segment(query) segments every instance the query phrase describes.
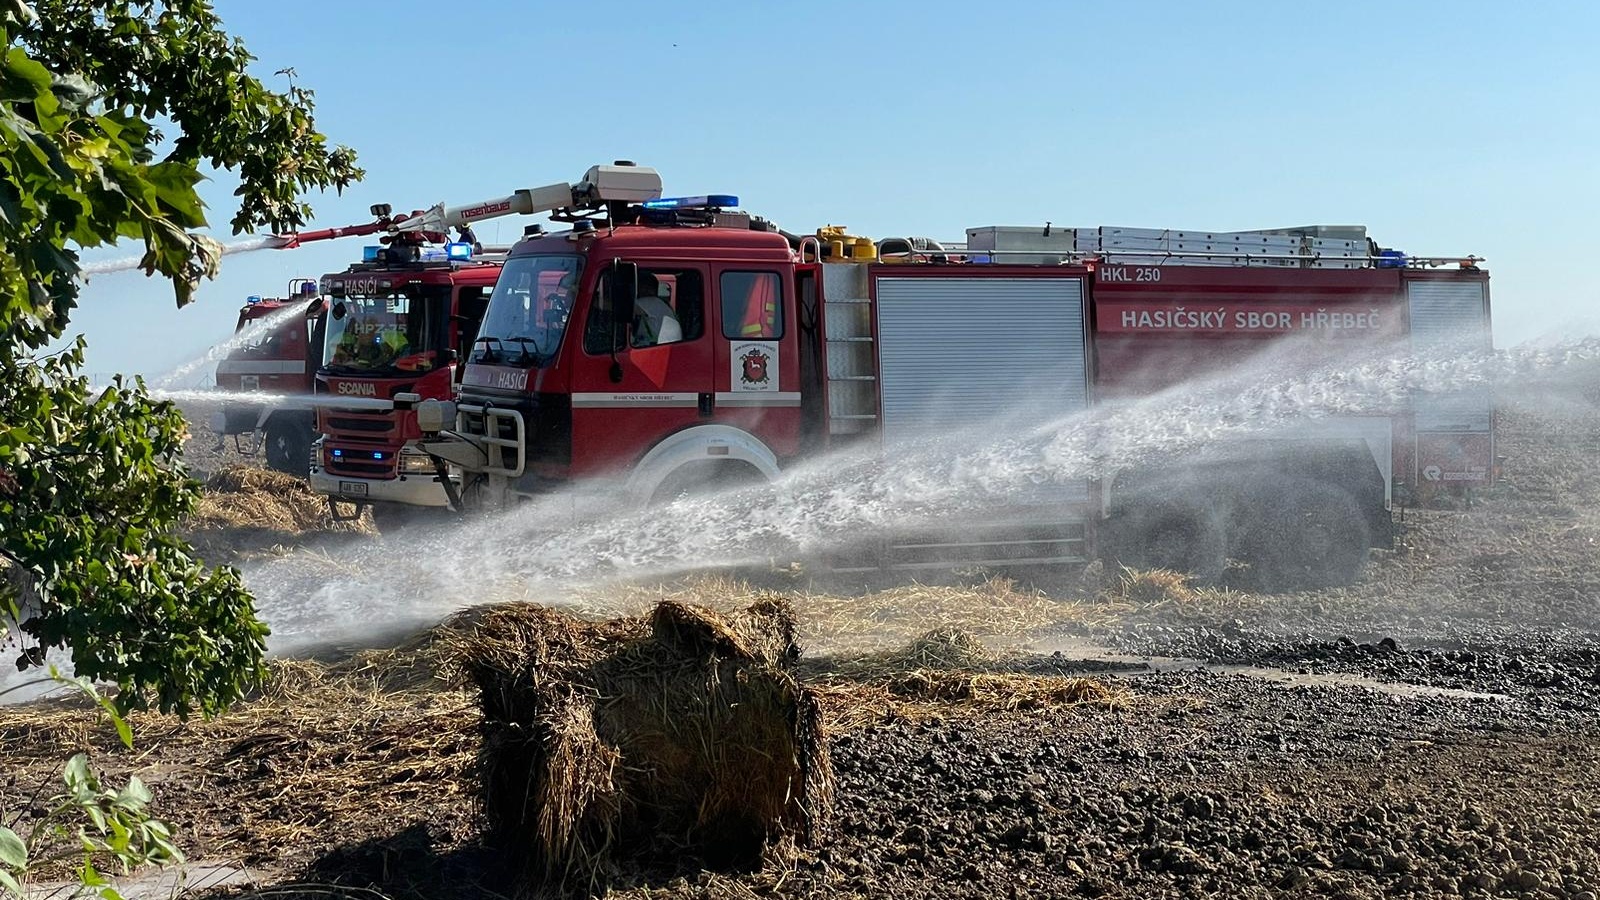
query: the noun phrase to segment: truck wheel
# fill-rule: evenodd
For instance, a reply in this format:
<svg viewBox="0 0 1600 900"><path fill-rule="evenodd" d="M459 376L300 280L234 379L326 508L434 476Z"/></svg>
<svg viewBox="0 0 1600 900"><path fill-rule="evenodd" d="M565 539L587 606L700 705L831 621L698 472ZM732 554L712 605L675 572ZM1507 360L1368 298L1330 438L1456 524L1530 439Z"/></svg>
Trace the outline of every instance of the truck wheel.
<svg viewBox="0 0 1600 900"><path fill-rule="evenodd" d="M1258 581L1263 588L1274 591L1313 590L1350 584L1358 578L1366 561L1370 538L1366 522L1355 502L1346 492L1325 485L1308 485L1283 495L1282 505L1265 517L1264 528L1247 557L1258 574Z"/></svg>
<svg viewBox="0 0 1600 900"><path fill-rule="evenodd" d="M686 499L766 483L760 472L748 465L735 462L695 462L686 464L671 472L651 496L649 506L660 506Z"/></svg>
<svg viewBox="0 0 1600 900"><path fill-rule="evenodd" d="M301 478L308 477L311 436L310 430L300 423L276 417L269 421L265 437L265 448L266 460L270 468Z"/></svg>
<svg viewBox="0 0 1600 900"><path fill-rule="evenodd" d="M1218 519L1202 508L1178 505L1163 505L1146 509L1130 510L1111 526L1112 553L1116 562L1134 569L1163 569L1187 573L1202 581L1210 581L1220 577L1226 565L1226 537Z"/></svg>

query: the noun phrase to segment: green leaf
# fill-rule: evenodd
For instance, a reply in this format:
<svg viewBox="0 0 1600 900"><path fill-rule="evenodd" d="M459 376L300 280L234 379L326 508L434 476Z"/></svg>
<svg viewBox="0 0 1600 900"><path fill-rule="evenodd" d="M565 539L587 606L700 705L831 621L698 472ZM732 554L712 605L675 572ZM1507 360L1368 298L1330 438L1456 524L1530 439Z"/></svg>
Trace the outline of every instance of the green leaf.
<svg viewBox="0 0 1600 900"><path fill-rule="evenodd" d="M15 101L32 101L48 91L53 79L46 66L30 58L20 47L12 47L6 52L3 64L0 64L0 99Z"/></svg>
<svg viewBox="0 0 1600 900"><path fill-rule="evenodd" d="M131 838L131 832L117 817L113 817L107 822L112 833L112 837L108 844L109 849L116 854L125 854L128 850Z"/></svg>
<svg viewBox="0 0 1600 900"><path fill-rule="evenodd" d="M193 166L174 162L165 162L150 167L146 173L146 179L153 188L158 199L184 228L199 228L205 225L203 204L194 187L203 177Z"/></svg>
<svg viewBox="0 0 1600 900"><path fill-rule="evenodd" d="M0 889L4 889L5 892L17 898L23 898L23 893L21 886L13 875L7 872L3 869L0 869Z"/></svg>
<svg viewBox="0 0 1600 900"><path fill-rule="evenodd" d="M153 796L147 787L135 776L131 776L118 797L118 803L131 811L138 812L147 806L153 801Z"/></svg>
<svg viewBox="0 0 1600 900"><path fill-rule="evenodd" d="M88 767L87 756L81 752L72 756L67 763L64 770L64 780L66 785L75 798L81 801L92 798L93 793L92 776Z"/></svg>
<svg viewBox="0 0 1600 900"><path fill-rule="evenodd" d="M25 842L13 831L8 827L0 826L0 863L16 871L21 871L27 869L28 859L28 850Z"/></svg>

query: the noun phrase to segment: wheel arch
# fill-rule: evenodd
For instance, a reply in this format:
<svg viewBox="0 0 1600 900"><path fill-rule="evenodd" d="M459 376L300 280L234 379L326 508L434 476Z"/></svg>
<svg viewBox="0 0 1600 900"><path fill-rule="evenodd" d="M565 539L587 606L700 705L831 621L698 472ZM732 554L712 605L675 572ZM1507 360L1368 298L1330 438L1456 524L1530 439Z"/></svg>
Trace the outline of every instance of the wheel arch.
<svg viewBox="0 0 1600 900"><path fill-rule="evenodd" d="M664 482L676 472L689 465L704 462L743 464L753 469L769 482L778 478L781 470L776 454L761 440L748 432L730 425L708 424L695 426L676 432L661 440L643 455L630 472L624 484L624 492L632 504L641 506L647 504Z"/></svg>

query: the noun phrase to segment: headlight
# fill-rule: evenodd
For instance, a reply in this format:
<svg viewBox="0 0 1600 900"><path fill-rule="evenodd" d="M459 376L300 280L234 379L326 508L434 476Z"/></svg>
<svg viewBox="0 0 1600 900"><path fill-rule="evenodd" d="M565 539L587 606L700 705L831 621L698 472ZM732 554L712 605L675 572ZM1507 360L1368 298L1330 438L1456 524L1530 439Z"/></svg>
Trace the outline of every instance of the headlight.
<svg viewBox="0 0 1600 900"><path fill-rule="evenodd" d="M400 454L399 471L408 474L435 474L435 466L431 457L425 454L404 453Z"/></svg>

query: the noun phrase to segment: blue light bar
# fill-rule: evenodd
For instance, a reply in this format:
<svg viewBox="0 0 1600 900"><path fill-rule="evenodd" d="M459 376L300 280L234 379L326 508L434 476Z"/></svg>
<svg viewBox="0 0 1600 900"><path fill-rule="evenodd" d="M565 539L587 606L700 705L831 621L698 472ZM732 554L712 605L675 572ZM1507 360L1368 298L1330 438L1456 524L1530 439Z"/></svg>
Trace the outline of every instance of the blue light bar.
<svg viewBox="0 0 1600 900"><path fill-rule="evenodd" d="M259 296L253 295L247 297L246 304L256 304L260 303L263 299Z"/></svg>
<svg viewBox="0 0 1600 900"><path fill-rule="evenodd" d="M343 455L343 450L339 449L335 449L331 451L333 456L340 459Z"/></svg>
<svg viewBox="0 0 1600 900"><path fill-rule="evenodd" d="M363 246L362 262L373 262L378 259L381 247L377 245Z"/></svg>
<svg viewBox="0 0 1600 900"><path fill-rule="evenodd" d="M451 242L446 245L446 255L449 260L456 261L470 260L472 257L472 244L463 242Z"/></svg>
<svg viewBox="0 0 1600 900"><path fill-rule="evenodd" d="M661 198L642 202L642 206L647 209L663 210L737 207L739 202L736 195L702 195L698 196L671 198Z"/></svg>
<svg viewBox="0 0 1600 900"><path fill-rule="evenodd" d="M374 460L380 460L384 459L384 454L381 452L375 451L371 453Z"/></svg>

